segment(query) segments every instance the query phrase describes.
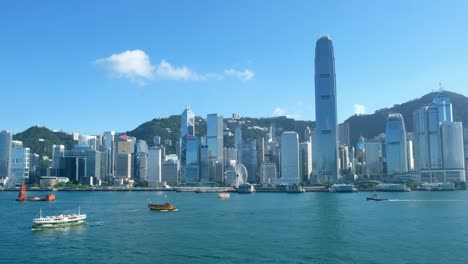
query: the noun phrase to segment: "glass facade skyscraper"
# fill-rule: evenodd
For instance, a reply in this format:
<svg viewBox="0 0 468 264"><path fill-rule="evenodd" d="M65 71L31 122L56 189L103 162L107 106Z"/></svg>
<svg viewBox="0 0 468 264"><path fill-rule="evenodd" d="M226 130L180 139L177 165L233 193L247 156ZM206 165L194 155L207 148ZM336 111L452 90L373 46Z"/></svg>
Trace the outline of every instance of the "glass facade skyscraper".
<svg viewBox="0 0 468 264"><path fill-rule="evenodd" d="M0 132L0 178L6 178L10 177L11 165L12 142L12 135L8 131L4 130Z"/></svg>
<svg viewBox="0 0 468 264"><path fill-rule="evenodd" d="M385 143L386 143L387 174L389 175L406 173L408 171L407 160L408 162L407 153L407 148L406 131L403 116L399 113L390 113L387 119Z"/></svg>
<svg viewBox="0 0 468 264"><path fill-rule="evenodd" d="M197 137L195 137L195 115L188 106L181 115L181 135L179 144L180 148L179 152L181 180L183 182L199 182L199 142Z"/></svg>
<svg viewBox="0 0 468 264"><path fill-rule="evenodd" d="M185 180L189 182L198 182L200 179L199 174L200 176L199 155L199 141L197 137L193 136L186 136L186 153L185 162L186 166L185 171Z"/></svg>
<svg viewBox="0 0 468 264"><path fill-rule="evenodd" d="M337 126L336 76L335 72L334 51L332 42L329 37L324 36L317 40L315 52L315 97L316 125L314 133L313 147L314 151L313 158L314 172L317 176L319 181L326 182L335 182L339 179L338 160Z"/></svg>
<svg viewBox="0 0 468 264"><path fill-rule="evenodd" d="M186 135L195 136L195 114L191 111L189 105L184 111L181 116L181 137L185 136Z"/></svg>
<svg viewBox="0 0 468 264"><path fill-rule="evenodd" d="M209 114L207 117L207 143L209 150L210 159L214 160L223 161L223 119L222 115L216 114Z"/></svg>

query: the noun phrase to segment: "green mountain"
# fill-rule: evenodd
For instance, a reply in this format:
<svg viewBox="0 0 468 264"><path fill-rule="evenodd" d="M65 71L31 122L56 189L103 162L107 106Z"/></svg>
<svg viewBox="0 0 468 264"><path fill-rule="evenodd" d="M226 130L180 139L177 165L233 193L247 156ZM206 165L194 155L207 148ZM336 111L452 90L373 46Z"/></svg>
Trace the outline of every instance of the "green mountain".
<svg viewBox="0 0 468 264"><path fill-rule="evenodd" d="M52 157L52 145L57 144L65 145L65 149L71 149L75 143L72 135L62 132L56 132L52 131L47 128L40 126L33 126L26 130L13 136L13 140L18 140L23 142L24 147L29 147L32 153L36 153L42 156Z"/></svg>
<svg viewBox="0 0 468 264"><path fill-rule="evenodd" d="M412 100L408 102L391 107L378 110L373 114L365 115L355 115L347 119L345 122L350 124L350 135L351 143L353 146L361 135L366 138L372 138L385 131L386 120L389 113L402 113L405 123L406 129L409 133L413 131L413 112L422 107L430 104L435 97L440 92L433 92L428 94L427 94L420 98ZM453 116L454 121L463 122L465 128L468 123L468 98L462 95L453 92L445 91L444 93L449 96L452 104Z"/></svg>

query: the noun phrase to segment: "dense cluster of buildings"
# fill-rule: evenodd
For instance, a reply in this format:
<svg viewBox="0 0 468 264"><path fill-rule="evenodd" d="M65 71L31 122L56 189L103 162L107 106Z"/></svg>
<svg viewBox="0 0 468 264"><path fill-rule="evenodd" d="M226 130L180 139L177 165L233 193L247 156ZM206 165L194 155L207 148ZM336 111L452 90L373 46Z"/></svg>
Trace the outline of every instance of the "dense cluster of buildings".
<svg viewBox="0 0 468 264"><path fill-rule="evenodd" d="M149 186L172 185L203 186L230 185L240 172L236 169L242 164L244 179L250 183L266 185L287 185L305 183L332 183L342 181L353 181L358 178L426 182L450 182L465 181L468 156L468 129L463 129L462 123L453 121L451 100L442 92L434 98L432 104L423 107L414 112L413 119L414 128L412 132L407 131L403 117L400 113L388 114L385 133L371 139L360 138L354 145L350 140L350 128L348 123L337 124L336 82L333 45L330 37L320 37L316 43L315 58L315 94L316 122L314 130L307 128L301 138L296 131L282 131L278 133L274 125L267 128L249 126L237 115L225 120L221 114L209 114L206 118L206 135L196 134L196 116L188 106L181 115L181 123L179 135L175 154L166 154L165 146L169 141L158 136L150 143L110 131L98 136L73 135L77 143L71 150L62 145L53 145L51 165L39 173L45 183L52 179L90 185L98 185L104 182L114 185L131 185L136 181L147 182ZM30 180L30 173L38 176L39 156L33 153L19 141L12 140L12 135L6 131L0 131L0 185L17 185L24 181L38 181L37 177ZM242 137L245 129L260 129L267 136L255 139ZM225 136L235 137L233 147L225 147L224 140Z"/></svg>

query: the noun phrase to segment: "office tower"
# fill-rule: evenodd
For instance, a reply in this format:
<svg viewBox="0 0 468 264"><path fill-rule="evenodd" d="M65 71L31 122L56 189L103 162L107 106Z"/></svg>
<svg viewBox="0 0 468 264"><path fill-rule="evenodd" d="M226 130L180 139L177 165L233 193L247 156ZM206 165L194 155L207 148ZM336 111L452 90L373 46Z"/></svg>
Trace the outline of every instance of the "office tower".
<svg viewBox="0 0 468 264"><path fill-rule="evenodd" d="M350 162L349 153L349 147L345 145L340 145L339 148L339 163L340 175L344 176L349 174L349 166Z"/></svg>
<svg viewBox="0 0 468 264"><path fill-rule="evenodd" d="M116 160L115 177L120 179L127 180L131 178L132 172L132 157L131 153L123 153L120 152L116 154Z"/></svg>
<svg viewBox="0 0 468 264"><path fill-rule="evenodd" d="M0 178L5 179L3 178L8 178L10 177L11 167L11 163L12 141L12 135L8 131L4 130L0 132Z"/></svg>
<svg viewBox="0 0 468 264"><path fill-rule="evenodd" d="M181 115L181 136L177 147L179 160L180 160L180 176L182 182L199 182L199 141L197 137L195 137L195 115L188 106Z"/></svg>
<svg viewBox="0 0 468 264"><path fill-rule="evenodd" d="M209 114L207 117L207 144L209 149L210 155L210 159L221 161L223 160L223 119L222 115L216 114Z"/></svg>
<svg viewBox="0 0 468 264"><path fill-rule="evenodd" d="M437 108L438 116L438 120L441 122L447 121L449 122L453 122L452 106L450 98L444 93L442 93L444 92L440 93L434 98L432 102L433 106Z"/></svg>
<svg viewBox="0 0 468 264"><path fill-rule="evenodd" d="M23 143L20 141L12 141L11 158L11 171L10 175L11 177L10 182L10 186L20 186L23 181L28 182L29 180L30 156L30 148L23 148Z"/></svg>
<svg viewBox="0 0 468 264"><path fill-rule="evenodd" d="M97 150L97 137L95 136L83 135L79 135L78 140L78 145L74 148Z"/></svg>
<svg viewBox="0 0 468 264"><path fill-rule="evenodd" d="M134 170L135 179L142 181L147 181L148 179L148 146L145 140L138 140L136 144L136 148L135 159L134 164L135 162L135 172Z"/></svg>
<svg viewBox="0 0 468 264"><path fill-rule="evenodd" d="M248 174L248 182L251 183L257 183L257 169L258 165L257 156L256 140L250 140L246 142L245 142L242 149L242 161L241 163L246 167Z"/></svg>
<svg viewBox="0 0 468 264"><path fill-rule="evenodd" d="M317 175L320 182L335 182L339 179L338 164L337 125L336 79L334 57L334 53L332 41L329 37L321 37L317 40L315 52L315 102L316 122L314 144L313 143L314 153L314 173Z"/></svg>
<svg viewBox="0 0 468 264"><path fill-rule="evenodd" d="M133 142L131 138L124 136L126 137L121 137L119 141L117 143L117 153L131 154L134 152L133 149Z"/></svg>
<svg viewBox="0 0 468 264"><path fill-rule="evenodd" d="M301 181L304 182L309 182L310 177L312 172L312 144L309 140L305 142L301 142L299 145L299 155L300 173Z"/></svg>
<svg viewBox="0 0 468 264"><path fill-rule="evenodd" d="M349 153L350 165L349 172L350 174L355 175L356 173L356 165L357 161L356 157L355 148L352 146L350 146L349 149Z"/></svg>
<svg viewBox="0 0 468 264"><path fill-rule="evenodd" d="M237 160L240 161L242 160L242 156L241 158L242 152L243 142L242 135L242 131L241 127L236 127L235 132L234 144L236 149L237 149Z"/></svg>
<svg viewBox="0 0 468 264"><path fill-rule="evenodd" d="M350 146L350 130L349 123L342 123L338 125L338 144Z"/></svg>
<svg viewBox="0 0 468 264"><path fill-rule="evenodd" d="M113 131L105 131L103 137L103 141L102 154L106 156L105 173L106 174L102 176L106 176L107 180L111 180L109 179L114 176L115 164L115 132Z"/></svg>
<svg viewBox="0 0 468 264"><path fill-rule="evenodd" d="M155 186L162 181L161 174L162 176L162 163L161 148L156 146L157 147L150 147L148 150L148 186Z"/></svg>
<svg viewBox="0 0 468 264"><path fill-rule="evenodd" d="M265 160L265 141L263 137L257 141L257 164L262 164Z"/></svg>
<svg viewBox="0 0 468 264"><path fill-rule="evenodd" d="M365 144L365 148L366 152L365 157L365 174L371 176L378 176L382 174L382 169L383 164L382 155L382 143L379 141L366 141Z"/></svg>
<svg viewBox="0 0 468 264"><path fill-rule="evenodd" d="M277 170L276 165L275 163L265 162L260 165L259 179L260 177L260 183L265 185L268 184L274 184L277 178Z"/></svg>
<svg viewBox="0 0 468 264"><path fill-rule="evenodd" d="M300 181L299 153L299 138L297 132L287 131L282 133L281 138L281 182L288 184L298 184Z"/></svg>
<svg viewBox="0 0 468 264"><path fill-rule="evenodd" d="M183 113L181 115L181 137L188 135L193 136L195 136L195 114L190 110L190 106L187 106Z"/></svg>
<svg viewBox="0 0 468 264"><path fill-rule="evenodd" d="M210 174L209 157L208 146L206 145L202 145L200 148L200 181L204 183L206 183L210 181Z"/></svg>
<svg viewBox="0 0 468 264"><path fill-rule="evenodd" d="M193 136L185 136L186 147L185 164L185 175L184 182L190 182L192 183L199 182L200 178L199 172L200 174L199 147L199 142L197 137Z"/></svg>
<svg viewBox="0 0 468 264"><path fill-rule="evenodd" d="M451 181L450 182L464 180L465 176L461 166L463 162L459 155L463 156L463 132L461 123L453 122L452 107L450 99L446 94L442 92L437 95L429 106L425 106L414 112L413 116L415 125L414 130L415 140L414 145L415 165L415 169L419 171L421 175L421 181L426 182Z"/></svg>
<svg viewBox="0 0 468 264"><path fill-rule="evenodd" d="M62 167L60 161L61 163L62 158L64 157L65 147L64 145L53 145L52 150L52 168L55 169L59 169ZM57 174L56 176L58 176Z"/></svg>
<svg viewBox="0 0 468 264"><path fill-rule="evenodd" d="M222 115L216 114L209 114L207 117L207 136L206 140L207 142L208 150L210 165L210 179L218 182L223 179L224 172L222 166L224 161L223 154L223 119Z"/></svg>
<svg viewBox="0 0 468 264"><path fill-rule="evenodd" d="M408 170L407 160L408 162L407 153L407 148L406 131L403 116L399 113L390 113L387 119L386 128L386 137L385 139L386 147L387 175L401 174L406 173Z"/></svg>
<svg viewBox="0 0 468 264"><path fill-rule="evenodd" d="M364 163L365 161L365 153L366 151L365 146L365 142L366 142L365 138L361 136L362 137L359 137L357 144L356 142L357 162L360 163Z"/></svg>
<svg viewBox="0 0 468 264"><path fill-rule="evenodd" d="M60 176L68 177L71 182L77 183L90 182L88 178L93 177L97 180L101 180L101 152L99 151L88 149L75 149L71 150L65 150L64 156L60 162L61 166L60 172Z"/></svg>
<svg viewBox="0 0 468 264"><path fill-rule="evenodd" d="M227 167L230 165L228 164L236 164L237 162L237 158L238 152L236 148L224 148L224 157L225 159L224 166Z"/></svg>
<svg viewBox="0 0 468 264"><path fill-rule="evenodd" d="M442 122L440 126L441 133L442 151L443 162L445 173L445 181L451 181L449 182L460 181L465 181L465 164L464 160L463 137L463 130L461 122Z"/></svg>
<svg viewBox="0 0 468 264"><path fill-rule="evenodd" d="M177 186L179 183L178 177L179 175L179 161L176 159L168 159L163 163L162 168L162 181L167 183L169 185L173 186Z"/></svg>
<svg viewBox="0 0 468 264"><path fill-rule="evenodd" d="M414 112L413 116L414 126L414 134L415 140L414 144L415 166L415 170L435 170L442 169L443 167L440 131L440 122L453 122L452 107L450 98L443 93L439 93L434 99L431 105L423 107Z"/></svg>

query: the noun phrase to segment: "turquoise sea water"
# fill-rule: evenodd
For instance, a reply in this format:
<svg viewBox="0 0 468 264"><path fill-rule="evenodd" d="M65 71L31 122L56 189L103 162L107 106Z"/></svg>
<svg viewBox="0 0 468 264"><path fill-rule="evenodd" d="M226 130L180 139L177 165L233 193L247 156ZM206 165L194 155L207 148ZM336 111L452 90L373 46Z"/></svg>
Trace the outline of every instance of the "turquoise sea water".
<svg viewBox="0 0 468 264"><path fill-rule="evenodd" d="M388 202L369 202L364 199L372 193L315 193L293 194L280 193L232 194L230 200L219 200L216 194L137 192L58 192L55 202L20 203L15 201L17 192L0 192L1 223L0 228L0 262L5 263L226 263L466 263L468 254L468 191L439 192L379 193L380 197L391 198ZM66 229L39 231L31 231L31 222L42 207L43 215L77 212L79 206L88 216L88 225ZM166 213L149 211L146 206L148 201L164 201L164 194L168 195L168 200L178 207L179 211Z"/></svg>

